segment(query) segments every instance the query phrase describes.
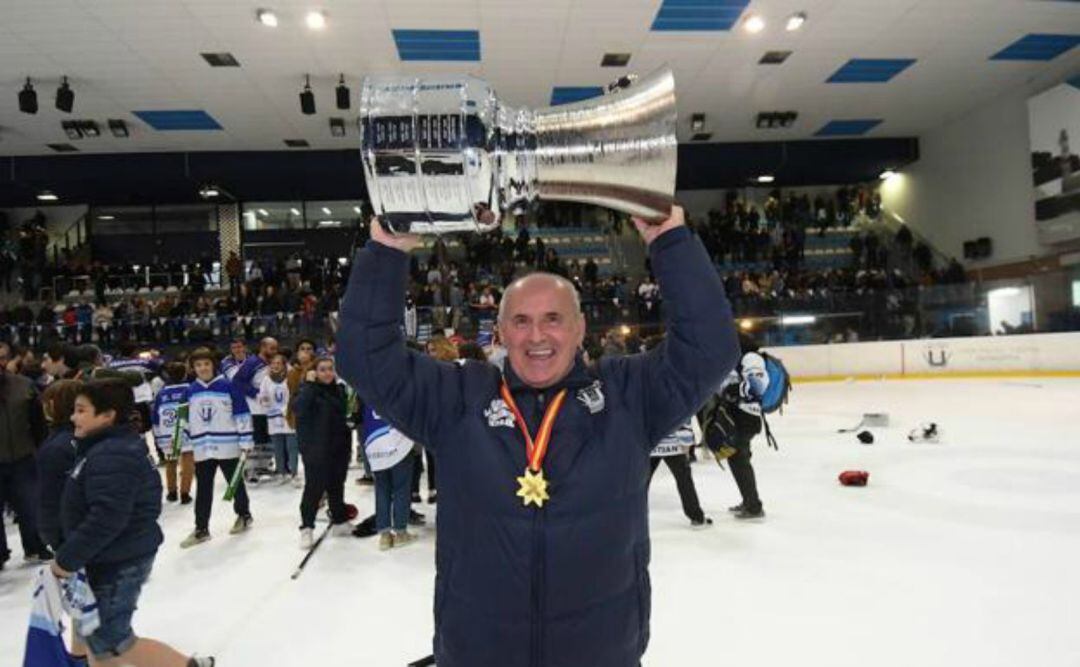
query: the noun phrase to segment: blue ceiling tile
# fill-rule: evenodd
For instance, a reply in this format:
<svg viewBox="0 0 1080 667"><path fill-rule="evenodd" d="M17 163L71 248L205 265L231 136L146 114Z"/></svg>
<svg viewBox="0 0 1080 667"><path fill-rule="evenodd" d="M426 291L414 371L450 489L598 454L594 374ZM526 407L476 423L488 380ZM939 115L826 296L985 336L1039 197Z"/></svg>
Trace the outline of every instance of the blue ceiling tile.
<svg viewBox="0 0 1080 667"><path fill-rule="evenodd" d="M1029 34L1024 36L990 57L990 60L1019 61L1050 61L1080 44L1080 35L1046 34Z"/></svg>
<svg viewBox="0 0 1080 667"><path fill-rule="evenodd" d="M826 82L831 83L883 83L889 81L915 63L916 59L851 59L837 70Z"/></svg>
<svg viewBox="0 0 1080 667"><path fill-rule="evenodd" d="M847 119L843 120L831 120L815 133L815 136L824 137L847 136L860 136L867 133L882 123L883 119Z"/></svg>
<svg viewBox="0 0 1080 667"><path fill-rule="evenodd" d="M552 93L550 103L552 106L576 102L602 95L604 90L600 87L554 87Z"/></svg>
<svg viewBox="0 0 1080 667"><path fill-rule="evenodd" d="M399 58L403 61L479 61L481 57L479 32L475 30L412 30L394 29L392 33L399 53Z"/></svg>
<svg viewBox="0 0 1080 667"><path fill-rule="evenodd" d="M750 0L663 0L651 27L652 31L728 31L736 24Z"/></svg>
<svg viewBox="0 0 1080 667"><path fill-rule="evenodd" d="M216 130L223 130L222 126L204 110L153 110L151 111L133 111L132 113L152 128L159 131Z"/></svg>

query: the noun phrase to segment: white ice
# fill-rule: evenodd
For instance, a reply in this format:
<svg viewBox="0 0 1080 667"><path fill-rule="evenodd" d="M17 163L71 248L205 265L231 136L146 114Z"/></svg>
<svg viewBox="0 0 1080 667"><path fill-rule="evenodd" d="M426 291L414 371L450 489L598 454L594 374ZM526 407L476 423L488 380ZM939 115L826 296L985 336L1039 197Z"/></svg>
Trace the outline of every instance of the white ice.
<svg viewBox="0 0 1080 667"><path fill-rule="evenodd" d="M753 458L768 516L762 524L738 524L724 509L739 499L730 475L709 461L692 467L702 503L717 525L693 533L681 513L673 481L663 465L653 483L651 508L654 602L651 644L643 662L647 666L715 665L750 666L1076 666L1080 658L1080 380L1029 380L854 382L797 386L785 414L772 419L781 449L771 452L759 438ZM374 539L329 538L297 582L288 577L302 556L297 544L299 490L278 486L253 490L254 530L240 537L227 536L232 513L224 503L216 502L210 543L184 552L177 546L192 524L190 507L166 506L162 521L166 537L136 617L136 630L187 651L216 655L221 667L254 667L258 665L399 666L430 653L434 533L425 528L420 542L398 551L379 552ZM30 592L16 533L8 527L14 558L0 575L0 666L20 665ZM853 424L863 412L888 412L893 423L869 446L835 430ZM925 419L940 424L940 444L908 444L905 433ZM839 487L835 476L844 469L868 469L871 485L862 489ZM346 494L365 516L373 510L373 491L355 484L351 473Z"/></svg>

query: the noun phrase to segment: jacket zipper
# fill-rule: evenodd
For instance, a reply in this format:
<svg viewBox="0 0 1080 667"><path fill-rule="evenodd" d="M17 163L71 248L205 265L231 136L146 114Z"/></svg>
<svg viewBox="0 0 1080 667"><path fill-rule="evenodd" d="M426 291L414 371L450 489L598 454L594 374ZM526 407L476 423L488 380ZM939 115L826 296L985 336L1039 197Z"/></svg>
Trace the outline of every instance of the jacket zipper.
<svg viewBox="0 0 1080 667"><path fill-rule="evenodd" d="M532 538L533 564L531 580L531 611L532 617L531 632L531 667L542 667L543 661L542 645L543 633L543 576L544 560L543 537L543 511L537 508L533 508ZM545 407L545 394L540 390L537 394L537 416L542 415Z"/></svg>

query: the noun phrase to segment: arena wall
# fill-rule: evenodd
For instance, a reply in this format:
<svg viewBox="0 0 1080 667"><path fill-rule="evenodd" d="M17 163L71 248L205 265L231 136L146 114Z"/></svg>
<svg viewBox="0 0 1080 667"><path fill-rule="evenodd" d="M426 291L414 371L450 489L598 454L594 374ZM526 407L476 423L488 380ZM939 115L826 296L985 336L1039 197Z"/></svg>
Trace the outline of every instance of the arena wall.
<svg viewBox="0 0 1080 667"><path fill-rule="evenodd" d="M922 379L933 377L1030 376L1080 376L1080 332L1005 336L912 340L780 347L769 350L782 360L795 381L831 381L858 378Z"/></svg>

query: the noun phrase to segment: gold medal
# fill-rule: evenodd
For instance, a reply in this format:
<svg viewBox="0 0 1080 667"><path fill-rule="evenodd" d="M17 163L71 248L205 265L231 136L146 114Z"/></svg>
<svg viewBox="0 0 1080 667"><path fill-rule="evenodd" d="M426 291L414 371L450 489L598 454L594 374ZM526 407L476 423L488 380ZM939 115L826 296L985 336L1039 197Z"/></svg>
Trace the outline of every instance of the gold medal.
<svg viewBox="0 0 1080 667"><path fill-rule="evenodd" d="M520 487L516 495L522 498L524 506L528 507L531 503L535 503L538 508L542 508L544 501L549 500L547 489L548 484L543 475L543 470L534 473L526 467L523 476L516 477Z"/></svg>
<svg viewBox="0 0 1080 667"><path fill-rule="evenodd" d="M506 404L513 414L526 443L527 464L523 476L517 477L519 488L516 495L522 499L525 508L534 503L539 509L543 507L544 502L550 500L547 481L541 468L551 437L555 420L563 404L567 392L565 388L558 393L545 411L535 440L529 431L508 387L504 381L499 390Z"/></svg>

